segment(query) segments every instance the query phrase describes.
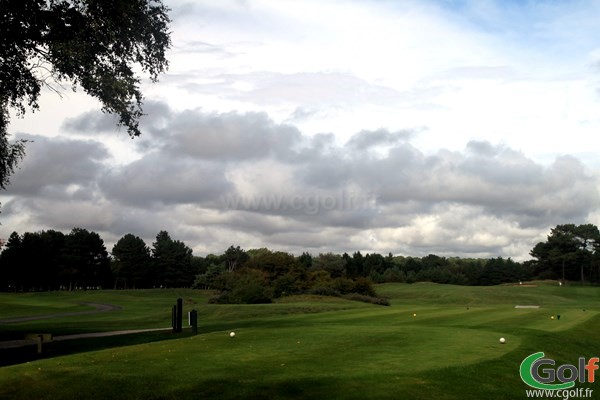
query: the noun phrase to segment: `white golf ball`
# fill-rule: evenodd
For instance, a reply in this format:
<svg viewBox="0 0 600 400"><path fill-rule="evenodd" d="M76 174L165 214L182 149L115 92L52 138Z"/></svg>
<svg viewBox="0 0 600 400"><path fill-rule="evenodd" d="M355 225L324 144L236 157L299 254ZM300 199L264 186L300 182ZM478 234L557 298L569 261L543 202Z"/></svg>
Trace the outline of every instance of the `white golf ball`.
<svg viewBox="0 0 600 400"><path fill-rule="evenodd" d="M500 343L503 344L506 342L505 337L504 339L503 337L499 339Z"/></svg>
<svg viewBox="0 0 600 400"><path fill-rule="evenodd" d="M236 333L235 335L235 332L230 332L230 337L235 337Z"/></svg>

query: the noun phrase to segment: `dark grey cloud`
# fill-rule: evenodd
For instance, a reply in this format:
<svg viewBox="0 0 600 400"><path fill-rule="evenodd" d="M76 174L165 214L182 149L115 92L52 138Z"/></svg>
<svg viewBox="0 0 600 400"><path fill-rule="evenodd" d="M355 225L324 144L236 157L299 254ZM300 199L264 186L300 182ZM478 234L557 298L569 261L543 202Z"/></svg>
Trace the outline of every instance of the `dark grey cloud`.
<svg viewBox="0 0 600 400"><path fill-rule="evenodd" d="M386 155L378 157L361 157L360 151L348 146L347 151L324 155L316 153L296 171L296 178L304 187L341 188L351 185L361 188L364 192L373 194L381 207L396 203L417 202L426 213L433 204L455 203L481 207L482 212L506 218L528 225L535 223L539 226L558 220L583 220L595 208L600 198L595 183L597 178L586 172L583 164L574 157L567 156L556 159L549 167L538 164L521 153L505 147L480 142L469 144L465 152L451 152L443 150L431 155L424 154L409 143L400 143L390 149Z"/></svg>
<svg viewBox="0 0 600 400"><path fill-rule="evenodd" d="M266 226L261 224L251 223L258 229L265 227L263 234L271 234L275 232L271 229L278 229L277 233L287 230L289 226L285 221L294 220L296 224L316 226L330 226L358 228L371 226L378 213L376 198L370 194L357 190L316 190L305 187L296 187L274 191L260 191L251 194L239 193L232 193L225 196L220 200L223 212L238 211L243 214L246 221L251 214L255 220L256 216L267 218L265 222L275 220L280 222L274 225L270 223ZM285 220L277 220L277 216ZM246 226L245 222L240 226Z"/></svg>
<svg viewBox="0 0 600 400"><path fill-rule="evenodd" d="M494 145L488 141L476 140L472 140L467 143L466 148L467 152L476 156L489 157L493 157L497 155L503 148L500 146Z"/></svg>
<svg viewBox="0 0 600 400"><path fill-rule="evenodd" d="M275 123L266 113L253 112L245 113L216 113L206 112L200 108L181 111L172 110L167 103L157 101L147 101L143 107L145 115L140 120L142 136L132 141L140 151L163 151L176 158L186 155L192 158L217 161L222 160L238 161L247 159L252 160L270 157L291 158L295 147L302 140L302 135L298 129L292 125ZM80 132L87 126L93 126L95 119L102 118L103 114L93 111L72 119L72 124L65 124L71 131Z"/></svg>
<svg viewBox="0 0 600 400"><path fill-rule="evenodd" d="M29 140L26 146L26 156L20 164L18 169L11 179L11 184L7 191L9 195L28 196L38 195L43 192L50 194L58 188L64 192L68 186L74 195L81 195L79 188L91 187L102 172L104 163L110 156L108 149L100 143L95 141L70 139L61 137L51 138L42 136L21 134L16 138Z"/></svg>
<svg viewBox="0 0 600 400"><path fill-rule="evenodd" d="M293 149L302 137L298 129L290 125L275 124L265 113L254 113L240 114L236 113L216 114L208 114L198 110L189 110L178 114L174 117L169 128L172 139L167 148L171 154L185 154L195 158L217 160L239 161L260 159L273 156L283 158L290 156Z"/></svg>
<svg viewBox="0 0 600 400"><path fill-rule="evenodd" d="M205 162L181 158L176 158L164 153L152 153L125 166L115 168L105 174L100 181L100 188L108 199L128 205L143 206L166 206L174 204L203 203L217 200L221 196L231 190L232 186L225 176L221 166Z"/></svg>
<svg viewBox="0 0 600 400"><path fill-rule="evenodd" d="M115 132L119 130L118 123L118 117L112 114L104 113L98 110L92 110L75 117L69 118L65 120L62 126L63 131L74 132L85 134L93 134L111 132Z"/></svg>
<svg viewBox="0 0 600 400"><path fill-rule="evenodd" d="M317 157L300 165L297 174L300 181L304 186L308 188L312 187L320 189L325 189L329 188L338 189L342 188L351 183L351 179L355 176L353 172L360 167L338 154L330 154L324 157Z"/></svg>
<svg viewBox="0 0 600 400"><path fill-rule="evenodd" d="M287 121L294 122L304 121L316 116L319 114L319 110L315 108L297 107L289 116Z"/></svg>
<svg viewBox="0 0 600 400"><path fill-rule="evenodd" d="M292 125L276 123L264 113L208 113L198 109L179 112L162 103L148 103L152 113L145 122L147 145L138 145L139 158L122 164L112 164L108 147L95 141L58 137L20 136L33 139L22 167L15 175L2 211L7 230L17 220L37 229L71 229L74 225L96 230L112 240L130 232L150 240L162 228L206 251L217 251L232 244L273 247L296 251L374 251L421 255L427 254L525 257L541 233L560 222L583 223L599 208L598 178L578 159L572 156L557 157L551 164L542 164L509 147L482 141L468 142L463 151L441 150L427 154L410 143L415 130L360 131L343 144L328 132L307 137ZM76 119L81 127L102 127L84 122L92 114L85 114Z"/></svg>
<svg viewBox="0 0 600 400"><path fill-rule="evenodd" d="M414 134L414 132L410 130L391 132L385 129L378 129L380 130L370 131L364 130L352 136L345 145L354 150L366 150L376 146L385 146L394 144L400 141L405 141L410 139Z"/></svg>
<svg viewBox="0 0 600 400"><path fill-rule="evenodd" d="M8 217L15 214L26 221L27 225L32 226L29 230L34 231L48 229L53 229L68 232L75 226L102 232L110 231L117 209L103 199L97 196L93 199L79 199L65 194L61 199L44 197L24 198L12 198L3 209L3 213Z"/></svg>
<svg viewBox="0 0 600 400"><path fill-rule="evenodd" d="M347 252L351 253L361 249L355 244L348 241L348 230L332 228L331 229L305 230L296 230L292 229L274 236L272 240L275 246L283 248L289 248L297 254L307 251L315 255L322 253L331 252L340 253Z"/></svg>
<svg viewBox="0 0 600 400"><path fill-rule="evenodd" d="M371 192L380 194L385 191L406 187L406 174L411 172L422 173L421 159L424 155L408 143L401 143L389 149L387 154L383 156L364 154L365 146L358 148L353 145L330 147L325 151L316 151L303 153L305 157L305 161L297 171L296 176L299 181L310 187L339 189L349 185L355 184Z"/></svg>
<svg viewBox="0 0 600 400"><path fill-rule="evenodd" d="M98 109L94 109L83 113L75 117L67 118L63 123L61 128L66 133L75 133L84 135L113 134L117 132L127 134L126 130L118 125L118 118L115 114L104 113ZM163 130L170 122L173 117L173 113L169 106L163 102L150 100L145 102L142 106L144 115L140 118L140 129L145 137L150 134L160 137L164 134Z"/></svg>

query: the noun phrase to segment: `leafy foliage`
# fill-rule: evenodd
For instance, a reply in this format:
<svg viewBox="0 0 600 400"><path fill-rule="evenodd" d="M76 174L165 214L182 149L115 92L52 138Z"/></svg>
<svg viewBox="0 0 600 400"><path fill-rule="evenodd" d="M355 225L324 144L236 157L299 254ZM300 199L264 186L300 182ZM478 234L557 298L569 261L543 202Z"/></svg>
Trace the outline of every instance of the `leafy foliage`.
<svg viewBox="0 0 600 400"><path fill-rule="evenodd" d="M224 256L227 266L229 272L232 272L238 267L248 260L249 256L244 250L240 248L240 246L235 247L232 245L225 252Z"/></svg>
<svg viewBox="0 0 600 400"><path fill-rule="evenodd" d="M562 224L553 228L546 242L540 242L531 250L530 255L536 259L533 264L537 273L541 275L568 280L596 280L600 279L600 261L599 257L600 243L600 232L596 226L592 224L575 225L571 224Z"/></svg>
<svg viewBox="0 0 600 400"><path fill-rule="evenodd" d="M272 290L268 283L265 273L258 270L246 268L235 273L229 273L224 277L225 281L222 289L219 295L210 300L213 303L236 303L251 304L270 303L273 297Z"/></svg>
<svg viewBox="0 0 600 400"><path fill-rule="evenodd" d="M245 251L231 246L223 256L224 261L219 265L211 265L206 273L196 276L195 287L202 288L209 287L221 291L218 295L213 298L212 303L269 303L275 298L290 295L306 293L328 296L339 296L353 294L360 296L361 301L365 301L381 304L386 303L379 299L375 299L376 294L369 279L364 277L353 279L345 277L346 273L345 266L346 262L342 256L330 253L322 254L314 258L307 253L297 257L285 252L278 251L274 252L267 249L256 249ZM234 269L230 267L231 254L249 254L249 259Z"/></svg>
<svg viewBox="0 0 600 400"><path fill-rule="evenodd" d="M64 82L70 82L74 91L78 87L102 102L102 111L115 114L132 137L140 135L139 120L142 114L142 94L140 90L140 77L136 74L136 69L148 74L152 82L157 81L158 75L166 70L168 64L166 53L171 44L170 38L168 10L160 0L115 0L111 1L93 0L0 0L0 187L4 187L19 160L23 157L23 142L7 145L8 108L16 109L18 115L23 115L28 107L33 110L39 109L38 100L43 86L59 93Z"/></svg>
<svg viewBox="0 0 600 400"><path fill-rule="evenodd" d="M114 259L111 261L103 241L98 233L75 227L68 235L50 230L20 235L13 231L0 256L0 290L11 291L71 290L80 289L113 288L188 287L192 285L195 273L192 263L191 249L182 242L171 239L166 231L159 232L151 257L150 251L142 239L131 234L127 234L117 242L113 248Z"/></svg>
<svg viewBox="0 0 600 400"><path fill-rule="evenodd" d="M328 253L313 256L306 252L298 256L265 248L244 250L238 246L231 246L220 255L193 256L191 249L181 241L172 239L168 232L160 231L150 250L140 237L129 234L122 237L113 248L112 270L108 267L108 256L102 240L97 233L75 227L68 235L53 231L11 235L0 255L0 290L14 290L18 291L66 289L94 287L135 288L164 287L190 287L215 290L220 293L212 301L220 303L261 303L285 296L306 293L360 299L377 304L386 304L373 289L373 283L398 282L432 282L446 284L488 286L529 280L533 278L559 278L563 276L570 280L584 279L592 282L600 280L599 244L600 234L595 226L590 224L577 226L570 224L553 228L547 242L538 243L531 251L534 260L521 263L499 257L487 259L448 258L431 254L424 257L385 256L375 253L363 255L359 252L341 255Z"/></svg>
<svg viewBox="0 0 600 400"><path fill-rule="evenodd" d="M0 103L0 189L5 189L10 182L10 177L14 172L19 162L21 161L25 154L25 146L26 140L20 140L10 144L7 138L6 127L1 126L6 118L7 111L2 109L2 105Z"/></svg>
<svg viewBox="0 0 600 400"><path fill-rule="evenodd" d="M171 239L170 235L165 230L158 233L152 249L153 261L154 281L157 286L164 287L182 287L189 286L193 279L194 275L192 268L192 250L181 241Z"/></svg>
<svg viewBox="0 0 600 400"><path fill-rule="evenodd" d="M89 232L88 230L80 228L73 228L70 234L65 237L65 247L63 253L63 259L64 265L62 277L64 282L67 283L69 288L78 287L86 288L107 287L110 283L111 278L108 253L100 236L95 232Z"/></svg>
<svg viewBox="0 0 600 400"><path fill-rule="evenodd" d="M150 255L150 250L142 239L132 234L126 234L114 245L112 250L113 260L113 273L115 276L115 288L132 288L147 287L149 283L151 258Z"/></svg>
<svg viewBox="0 0 600 400"><path fill-rule="evenodd" d="M10 237L0 259L0 276L2 277L0 286L4 290L18 291L67 289L107 287L112 279L109 267L109 259L103 241L97 233L78 228L74 228L68 235L52 230L33 233L27 232L20 237L15 231Z"/></svg>

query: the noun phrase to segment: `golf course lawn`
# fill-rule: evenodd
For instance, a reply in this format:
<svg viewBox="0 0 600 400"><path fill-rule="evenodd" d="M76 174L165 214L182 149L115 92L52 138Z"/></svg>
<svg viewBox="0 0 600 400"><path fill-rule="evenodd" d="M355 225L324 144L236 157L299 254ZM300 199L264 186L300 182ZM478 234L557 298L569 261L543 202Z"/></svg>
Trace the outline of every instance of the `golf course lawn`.
<svg viewBox="0 0 600 400"><path fill-rule="evenodd" d="M214 305L206 303L211 293L191 290L106 291L0 294L0 319L88 310L82 303L118 304L123 309L103 313L61 317L0 325L0 337L7 339L26 332L50 332L55 335L116 330L169 327L171 306L179 296L184 299L184 312L197 309L199 317L199 335L158 332L110 338L83 339L61 342L61 347L49 347L50 354L67 354L0 368L0 399L284 399L291 398L324 399L502 399L526 398L527 387L519 377L519 364L530 354L541 351L559 364L577 364L577 358L600 356L600 287L560 286L555 282L536 282L534 286L467 287L431 284L386 284L375 287L379 294L390 299L391 306L387 307L328 297L306 296L289 297L268 305ZM577 383L577 387L594 389L600 399L600 387L595 383ZM537 305L541 308L515 309L515 305ZM499 337L507 338L505 344L499 344Z"/></svg>

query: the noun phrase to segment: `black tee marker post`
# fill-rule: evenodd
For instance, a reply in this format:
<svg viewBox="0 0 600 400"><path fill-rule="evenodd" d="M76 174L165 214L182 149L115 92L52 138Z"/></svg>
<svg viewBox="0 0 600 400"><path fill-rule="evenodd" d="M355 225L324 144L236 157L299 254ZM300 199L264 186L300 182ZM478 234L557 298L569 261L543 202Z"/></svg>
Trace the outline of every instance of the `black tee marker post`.
<svg viewBox="0 0 600 400"><path fill-rule="evenodd" d="M182 331L183 308L183 299L178 297L177 301L176 312L176 325L175 332L177 333L181 333Z"/></svg>
<svg viewBox="0 0 600 400"><path fill-rule="evenodd" d="M181 333L182 331L183 306L183 301L180 297L179 299L178 297L176 305L175 304L172 308L172 323L173 333Z"/></svg>
<svg viewBox="0 0 600 400"><path fill-rule="evenodd" d="M177 333L176 328L177 307L178 306L174 305L172 307L172 325L173 333Z"/></svg>
<svg viewBox="0 0 600 400"><path fill-rule="evenodd" d="M197 335L198 328L197 323L197 312L196 310L192 310L189 314L189 323L191 327L192 333L193 335Z"/></svg>

